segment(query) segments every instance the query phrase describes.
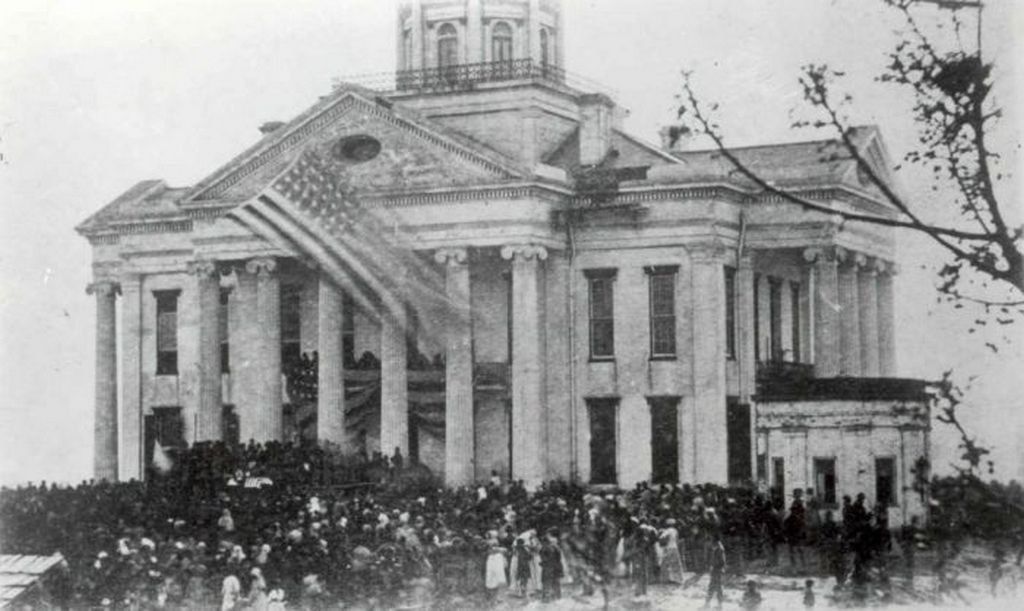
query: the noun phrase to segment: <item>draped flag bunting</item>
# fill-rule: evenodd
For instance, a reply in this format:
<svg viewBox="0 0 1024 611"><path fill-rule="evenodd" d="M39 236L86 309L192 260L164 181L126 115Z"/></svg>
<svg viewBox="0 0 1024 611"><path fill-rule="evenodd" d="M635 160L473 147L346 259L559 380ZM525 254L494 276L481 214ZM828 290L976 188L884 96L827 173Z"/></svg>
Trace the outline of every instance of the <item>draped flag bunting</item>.
<svg viewBox="0 0 1024 611"><path fill-rule="evenodd" d="M468 297L448 298L444 274L414 250L413 240L398 229L398 223L386 217L385 211L368 209L357 201L348 180L345 164L307 150L255 197L231 211L228 215L284 251L311 258L331 281L351 296L357 307L376 320L387 317L394 321L408 320L408 328L416 328L432 341L443 342L445 326L456 318L469 316Z"/></svg>

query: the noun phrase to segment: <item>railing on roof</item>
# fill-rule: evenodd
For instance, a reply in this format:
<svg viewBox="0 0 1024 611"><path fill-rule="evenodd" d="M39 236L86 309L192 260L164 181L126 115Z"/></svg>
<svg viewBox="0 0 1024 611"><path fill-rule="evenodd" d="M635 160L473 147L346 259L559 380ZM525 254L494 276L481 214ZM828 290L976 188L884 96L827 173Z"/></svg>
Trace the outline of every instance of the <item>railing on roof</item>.
<svg viewBox="0 0 1024 611"><path fill-rule="evenodd" d="M358 75L334 79L335 85L352 84L383 93L443 92L472 90L481 84L528 80L567 87L585 93L599 93L615 98L616 94L613 90L598 83L554 65L538 63L529 58L503 61L461 64L444 67Z"/></svg>

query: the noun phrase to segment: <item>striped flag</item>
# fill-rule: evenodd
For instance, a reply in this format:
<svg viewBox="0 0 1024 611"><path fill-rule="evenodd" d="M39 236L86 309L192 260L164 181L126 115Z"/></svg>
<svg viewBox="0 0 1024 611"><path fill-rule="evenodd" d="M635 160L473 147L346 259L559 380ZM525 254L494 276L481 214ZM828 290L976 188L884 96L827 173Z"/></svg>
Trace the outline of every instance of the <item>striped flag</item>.
<svg viewBox="0 0 1024 611"><path fill-rule="evenodd" d="M469 317L469 302L462 298L451 299L447 294L444 274L415 251L413 239L399 230L397 222L386 217L383 210L369 210L354 198L344 165L325 158L308 149L255 197L231 211L228 215L280 248L294 255L311 258L336 285L350 295L356 305L373 319L409 320L408 328L417 328L429 339L443 344L445 328L453 317Z"/></svg>

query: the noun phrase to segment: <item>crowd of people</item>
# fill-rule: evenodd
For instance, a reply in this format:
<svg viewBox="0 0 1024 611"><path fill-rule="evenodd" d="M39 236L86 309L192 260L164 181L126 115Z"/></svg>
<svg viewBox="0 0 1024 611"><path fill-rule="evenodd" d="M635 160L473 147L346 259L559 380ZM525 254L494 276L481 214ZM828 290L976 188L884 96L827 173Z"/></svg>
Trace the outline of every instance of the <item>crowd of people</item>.
<svg viewBox="0 0 1024 611"><path fill-rule="evenodd" d="M609 586L627 584L640 596L655 582L684 585L684 573L710 574L708 598L721 600L724 579L757 571L783 571L834 576L837 584L855 591L872 582L884 588L890 574L887 559L894 543L904 549L904 570L913 571L915 553L925 538L914 522L892 536L883 510L870 512L863 495L845 499L838 515L821 507L811 491L792 491L789 507L744 488L640 484L630 491L593 492L574 484L553 481L529 493L521 482L505 481L496 473L483 485L448 490L397 455L366 457L347 463L325 450L283 444L228 446L199 444L175 457L175 468L144 483L84 483L73 487L42 484L0 491L0 545L4 554L47 554L60 551L68 561L65 578L55 593L59 603L76 607L269 609L322 608L341 599L352 605L396 607L439 596L485 605L505 595L556 600L571 586L574 595L607 597ZM325 475L341 469L359 476L342 485ZM759 601L755 583L743 600Z"/></svg>

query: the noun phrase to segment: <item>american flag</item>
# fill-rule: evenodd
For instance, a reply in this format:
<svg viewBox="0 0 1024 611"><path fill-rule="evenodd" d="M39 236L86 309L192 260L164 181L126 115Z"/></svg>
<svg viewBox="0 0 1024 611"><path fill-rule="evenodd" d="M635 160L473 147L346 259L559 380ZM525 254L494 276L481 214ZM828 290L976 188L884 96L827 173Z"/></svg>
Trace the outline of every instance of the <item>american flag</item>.
<svg viewBox="0 0 1024 611"><path fill-rule="evenodd" d="M392 320L408 320L408 328L417 328L427 339L443 344L445 327L455 317L467 317L469 313L468 299L448 297L443 273L414 250L414 240L400 231L397 222L387 223L380 210L370 210L357 201L343 163L328 160L312 150L307 150L255 197L231 211L229 215L274 245L296 256L311 258L328 278L351 297L356 306L377 321L390 316Z"/></svg>

